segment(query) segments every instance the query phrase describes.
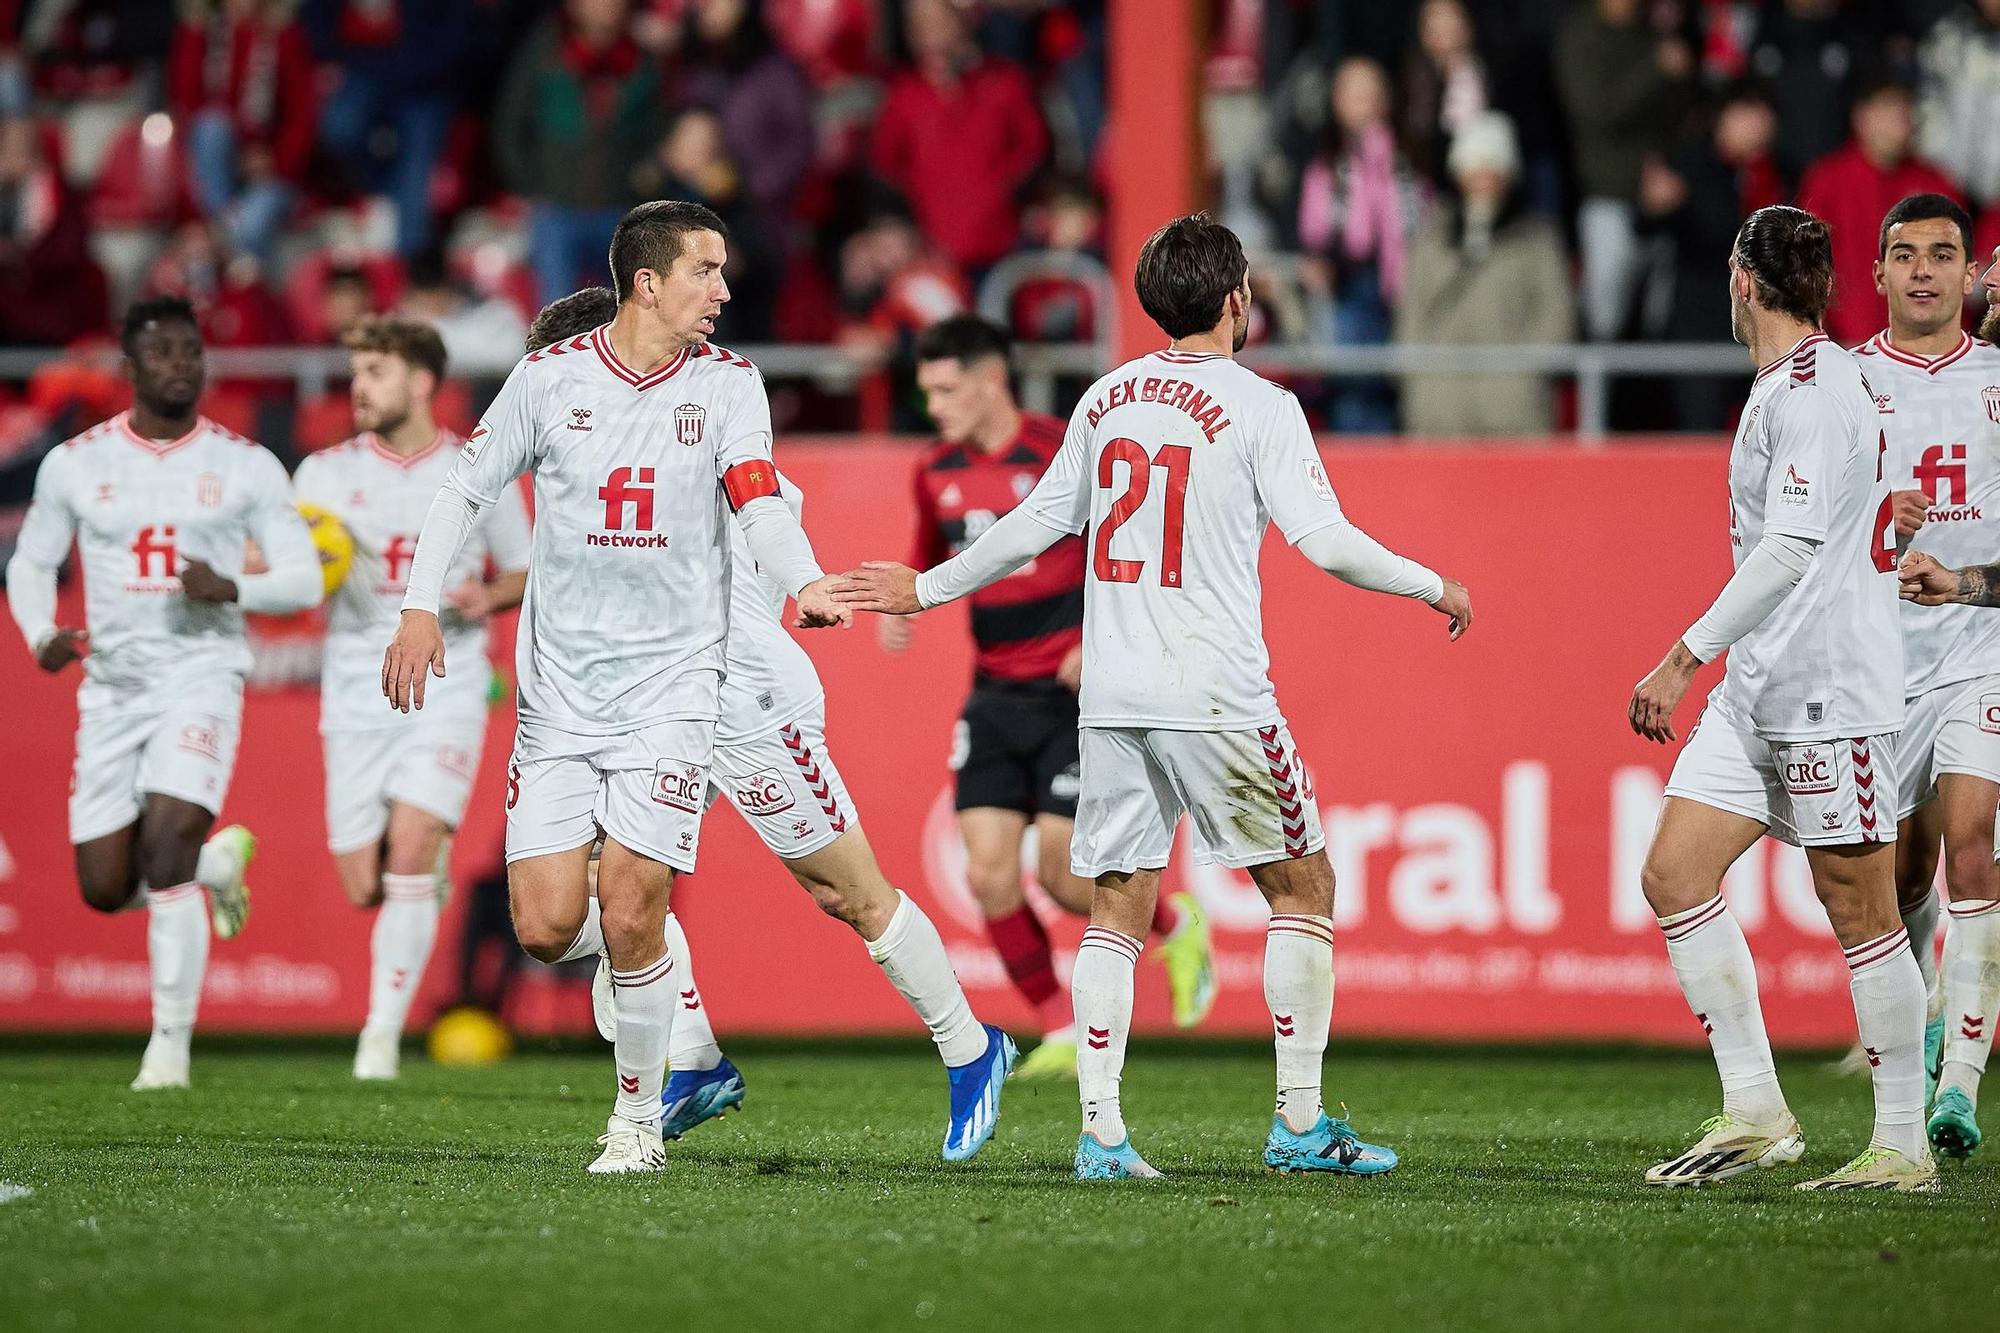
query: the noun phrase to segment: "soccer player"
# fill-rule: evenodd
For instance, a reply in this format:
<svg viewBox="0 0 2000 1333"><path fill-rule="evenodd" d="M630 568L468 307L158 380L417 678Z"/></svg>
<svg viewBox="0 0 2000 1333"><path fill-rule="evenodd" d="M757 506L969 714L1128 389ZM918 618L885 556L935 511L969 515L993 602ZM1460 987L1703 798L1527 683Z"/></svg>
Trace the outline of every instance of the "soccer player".
<svg viewBox="0 0 2000 1333"><path fill-rule="evenodd" d="M1122 1117L1119 1084L1130 1024L1134 975L1180 815L1191 814L1197 857L1248 870L1271 906L1263 982L1275 1032L1278 1098L1263 1157L1272 1169L1375 1175L1396 1165L1393 1151L1360 1141L1346 1121L1324 1114L1321 1067L1332 1014L1332 872L1300 757L1274 695L1261 628L1260 544L1272 520L1307 559L1354 586L1424 600L1448 617L1454 640L1472 620L1464 588L1380 547L1344 517L1297 399L1234 361L1248 331L1249 269L1237 236L1199 213L1162 226L1140 252L1135 285L1143 308L1171 339L1170 346L1120 367L1091 386L1074 411L1057 457L1028 498L952 559L920 575L906 566L874 561L844 576L837 595L856 608L904 616L963 597L998 580L1067 536L1088 534L1081 714L1081 792L1072 851L1074 872L1095 880L1092 915L1072 972L1072 999L1085 1040L1077 1061L1084 1124L1073 1163L1079 1180L1158 1176L1134 1148Z"/></svg>
<svg viewBox="0 0 2000 1333"><path fill-rule="evenodd" d="M1948 734L1960 744L1954 753L1977 771L1938 775L1939 805L1943 806L1950 924L1944 947L1942 1067L1927 1129L1934 1148L1953 1156L1968 1156L1982 1141L1975 1115L1978 1089L2000 1015L2000 886L1981 876L1984 848L1952 842L1954 808L1945 795L1948 779L1964 790L1991 786L1993 731L2000 726L2000 687L1981 677L1964 686L1965 702L1938 731L1936 750L1944 756ZM1966 448L1972 458L1936 460L1964 468L1935 478L1944 487L1963 486L1965 496L1947 509L1950 496L1939 498L1902 565L1902 597L1923 607L2000 607L2000 564L1976 564L1962 570L1945 565L1945 558L1991 558L1998 543L1990 530L1976 543L1958 527L1981 528L1993 521L1961 513L1969 501L1975 509L1994 502L1993 480L1970 465L2000 443L2000 391L1994 390L1995 341L2000 339L2000 249L1994 250L1982 282L1988 305L1976 341L1957 364L1983 360L1988 369L1962 378L1957 399L1939 402L1938 438ZM1914 662L1920 635L1945 634L1952 653L1992 660L2000 616L1974 622L1956 611L1924 611L1939 621L1935 630L1920 626L1906 610L1905 626ZM1990 795L1984 808L1960 812L1965 823L1994 816ZM1915 702L1904 743L1915 733ZM1903 397L1891 396L1899 415Z"/></svg>
<svg viewBox="0 0 2000 1333"><path fill-rule="evenodd" d="M714 762L704 805L724 794L822 909L854 929L895 987L925 1021L947 1070L951 1101L943 1157L953 1161L971 1158L990 1137L998 1116L1000 1087L1015 1056L1010 1038L973 1017L933 922L882 874L826 747L824 694L810 659L782 626L783 592L758 570L738 525L732 524L728 627ZM693 974L688 941L669 903L665 937L679 972L677 1012L669 1043L661 1134L674 1138L742 1103L746 1088L740 1072L719 1049ZM539 313L527 341L530 352L586 334L616 316L616 296L606 288L590 288L563 298ZM601 963L592 996L601 1033L614 1039L609 963ZM780 475L781 494L795 507L800 499L796 486Z"/></svg>
<svg viewBox="0 0 2000 1333"><path fill-rule="evenodd" d="M1896 568L1883 443L1874 398L1856 360L1819 331L1833 281L1827 225L1800 209L1774 205L1754 212L1738 232L1730 262L1731 330L1760 367L1734 443L1729 474L1735 572L1712 606L1634 689L1627 718L1637 733L1661 744L1675 740L1671 719L1701 665L1728 651L1727 671L1675 764L1642 878L1679 984L1714 1048L1724 1103L1690 1148L1648 1169L1648 1185L1700 1184L1799 1160L1805 1141L1777 1082L1747 942L1719 890L1728 867L1767 832L1804 848L1815 886L1848 961L1860 1039L1873 1065L1876 1120L1869 1146L1846 1165L1799 1188L1930 1190L1938 1178L1923 1128L1923 981L1897 914L1894 886L1896 829L1886 799L1897 790L1895 736L1903 720L1903 653L1890 575Z"/></svg>
<svg viewBox="0 0 2000 1333"><path fill-rule="evenodd" d="M134 389L132 408L66 442L44 458L7 578L9 607L38 665L53 673L82 658L76 762L69 805L69 825L83 901L102 913L147 908L153 1027L133 1090L187 1087L190 1074L190 1043L213 930L223 940L240 933L250 908L244 876L257 844L240 824L209 834L227 792L240 733L243 681L250 664L242 612L284 613L313 606L322 594L318 560L281 465L268 451L209 422L196 411L205 383L204 353L194 311L179 298L157 298L132 305L120 330L125 369ZM80 546L87 628L57 625L57 576L73 541ZM267 572L244 574L247 537L263 551Z"/></svg>
<svg viewBox="0 0 2000 1333"><path fill-rule="evenodd" d="M1054 972L1049 936L1022 891L1022 842L1032 822L1038 841L1037 878L1056 905L1081 916L1090 911L1091 884L1069 870L1079 779L1077 691L1081 678L1084 571L1083 543L1070 536L971 598L971 625L976 648L974 683L952 741L958 820L967 855L966 877L1010 980L1039 1015L1045 1037L1018 1071L1022 1077L1075 1077L1077 1048L1071 1005ZM914 567L927 570L956 553L1024 498L1056 455L1064 430L1058 419L1018 409L1009 384L1010 339L1004 328L976 316L963 314L927 328L917 342L917 379L941 438L918 462L914 479L917 520ZM1160 938L1177 1025L1192 1028L1206 1016L1216 995L1207 929L1191 894L1159 901L1151 931ZM877 624L884 648L902 652L912 640L911 621L884 616Z"/></svg>
<svg viewBox="0 0 2000 1333"><path fill-rule="evenodd" d="M364 320L342 338L351 355L350 399L359 435L304 459L293 478L298 499L335 513L355 541L354 564L331 600L321 687L327 836L343 891L356 907L378 910L372 934L369 1012L357 1045L353 1076L368 1081L396 1077L405 1019L431 953L445 896L450 839L467 806L483 746L491 675L487 661L487 619L521 601L529 555L530 524L518 486L502 488L447 574L448 600L441 622L455 671L429 691L424 712L409 716L381 708L379 651L395 631L419 530L462 441L435 423L431 404L445 374L445 347L433 327L409 319Z"/></svg>

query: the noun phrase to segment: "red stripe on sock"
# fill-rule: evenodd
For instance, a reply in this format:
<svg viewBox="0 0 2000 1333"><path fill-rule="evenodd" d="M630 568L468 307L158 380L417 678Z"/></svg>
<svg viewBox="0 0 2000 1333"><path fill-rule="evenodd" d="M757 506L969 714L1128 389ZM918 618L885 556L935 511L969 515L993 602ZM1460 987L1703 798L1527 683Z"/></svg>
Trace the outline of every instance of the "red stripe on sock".
<svg viewBox="0 0 2000 1333"><path fill-rule="evenodd" d="M1864 943L1844 952L1851 970L1856 971L1893 957L1898 950L1907 950L1909 946L1907 929L1899 928L1886 935Z"/></svg>

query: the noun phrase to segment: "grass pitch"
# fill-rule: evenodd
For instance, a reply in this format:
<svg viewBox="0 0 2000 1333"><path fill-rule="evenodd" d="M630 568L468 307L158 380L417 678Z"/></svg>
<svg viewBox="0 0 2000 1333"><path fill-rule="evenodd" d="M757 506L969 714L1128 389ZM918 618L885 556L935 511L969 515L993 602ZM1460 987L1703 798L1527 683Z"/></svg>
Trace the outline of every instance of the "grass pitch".
<svg viewBox="0 0 2000 1333"><path fill-rule="evenodd" d="M945 1083L927 1047L740 1047L750 1095L743 1114L704 1126L677 1146L667 1175L596 1179L583 1173L610 1102L609 1053L526 1054L491 1070L445 1070L413 1056L398 1085L356 1085L346 1048L198 1046L191 1093L139 1095L124 1090L140 1054L134 1043L0 1046L0 1183L0 1243L0 1327L12 1329L248 1329L865 1328L1288 1329L1985 1328L2000 1309L2000 1151L1947 1170L1944 1194L1930 1198L1797 1196L1790 1184L1848 1159L1867 1138L1867 1086L1803 1057L1780 1071L1809 1138L1804 1164L1697 1192L1646 1191L1636 1183L1645 1164L1691 1135L1717 1095L1705 1054L1333 1050L1329 1079L1362 1130L1404 1153L1403 1168L1377 1181L1267 1176L1260 1164L1271 1064L1266 1049L1181 1043L1136 1050L1124 1086L1137 1144L1169 1180L1083 1187L1067 1178L1076 1122L1074 1085L1011 1084L996 1140L967 1167L939 1163Z"/></svg>

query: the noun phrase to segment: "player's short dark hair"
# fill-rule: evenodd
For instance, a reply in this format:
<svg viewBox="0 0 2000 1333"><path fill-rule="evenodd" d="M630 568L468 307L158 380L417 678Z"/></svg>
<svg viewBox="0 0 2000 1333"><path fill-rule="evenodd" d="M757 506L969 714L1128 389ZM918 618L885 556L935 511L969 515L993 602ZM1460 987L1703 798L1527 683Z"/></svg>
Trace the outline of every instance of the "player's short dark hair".
<svg viewBox="0 0 2000 1333"><path fill-rule="evenodd" d="M1877 75L1863 79L1857 86L1849 104L1851 108L1856 108L1885 95L1894 95L1907 100L1915 100L1915 90L1909 82L1892 76Z"/></svg>
<svg viewBox="0 0 2000 1333"><path fill-rule="evenodd" d="M628 211L616 225L610 245L609 260L616 297L621 302L631 297L637 272L646 268L665 273L685 251L687 235L708 230L727 238L728 230L720 217L708 207L686 201L662 200L641 204Z"/></svg>
<svg viewBox="0 0 2000 1333"><path fill-rule="evenodd" d="M1145 313L1173 339L1212 330L1221 319L1228 295L1242 287L1249 267L1240 240L1230 229L1210 219L1206 212L1175 218L1148 238L1139 255L1135 279L1136 292Z"/></svg>
<svg viewBox="0 0 2000 1333"><path fill-rule="evenodd" d="M1819 327L1832 296L1833 263L1827 223L1802 209L1785 205L1773 205L1757 209L1741 226L1732 251L1731 262L1752 276L1761 305Z"/></svg>
<svg viewBox="0 0 2000 1333"><path fill-rule="evenodd" d="M923 330L915 345L916 361L921 362L954 360L965 366L985 358L998 358L1005 364L1011 360L1012 339L1007 329L992 321L973 314L963 314L940 321Z"/></svg>
<svg viewBox="0 0 2000 1333"><path fill-rule="evenodd" d="M184 323L199 331L201 325L191 302L179 296L161 295L134 302L128 309L121 324L119 339L121 348L128 356L132 355L137 337L146 326L157 323Z"/></svg>
<svg viewBox="0 0 2000 1333"><path fill-rule="evenodd" d="M603 286L591 286L549 303L538 312L525 338L525 351L532 353L559 342L582 335L610 321L617 313L618 299L611 289Z"/></svg>
<svg viewBox="0 0 2000 1333"><path fill-rule="evenodd" d="M446 349L441 337L433 326L418 320L386 316L369 316L362 319L342 335L341 344L352 352L374 352L397 356L412 367L427 370L440 382L444 379L447 361Z"/></svg>
<svg viewBox="0 0 2000 1333"><path fill-rule="evenodd" d="M1878 240L1878 257L1886 257L1891 230L1896 226L1915 221L1942 219L1951 221L1958 229L1961 248L1969 253L1972 241L1972 220L1967 210L1947 196L1935 193L1921 193L1908 196L1897 202L1884 217Z"/></svg>

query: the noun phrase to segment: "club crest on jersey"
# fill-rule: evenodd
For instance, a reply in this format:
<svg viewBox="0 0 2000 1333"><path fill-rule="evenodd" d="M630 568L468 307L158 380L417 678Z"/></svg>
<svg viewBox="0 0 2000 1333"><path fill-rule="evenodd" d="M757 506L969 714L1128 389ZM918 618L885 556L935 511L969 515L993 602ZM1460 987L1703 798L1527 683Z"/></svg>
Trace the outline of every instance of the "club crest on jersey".
<svg viewBox="0 0 2000 1333"><path fill-rule="evenodd" d="M196 489L198 504L205 508L212 508L221 504L223 488L221 476L211 473L203 473L197 478Z"/></svg>
<svg viewBox="0 0 2000 1333"><path fill-rule="evenodd" d="M700 444L703 436L706 412L699 404L682 403L676 409L674 415L677 441L682 445L691 447Z"/></svg>
<svg viewBox="0 0 2000 1333"><path fill-rule="evenodd" d="M592 414L591 408L570 408L571 419L566 428L572 431L591 431L590 421Z"/></svg>
<svg viewBox="0 0 2000 1333"><path fill-rule="evenodd" d="M1983 387L1982 396L1986 413L1990 420L2000 424L2000 385L1991 385Z"/></svg>
<svg viewBox="0 0 2000 1333"><path fill-rule="evenodd" d="M656 765L652 789L653 802L690 813L697 813L701 811L706 782L703 769L686 761L675 759L661 759Z"/></svg>

